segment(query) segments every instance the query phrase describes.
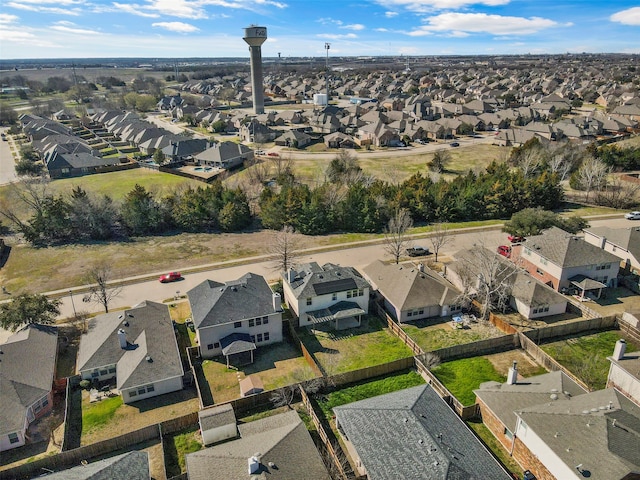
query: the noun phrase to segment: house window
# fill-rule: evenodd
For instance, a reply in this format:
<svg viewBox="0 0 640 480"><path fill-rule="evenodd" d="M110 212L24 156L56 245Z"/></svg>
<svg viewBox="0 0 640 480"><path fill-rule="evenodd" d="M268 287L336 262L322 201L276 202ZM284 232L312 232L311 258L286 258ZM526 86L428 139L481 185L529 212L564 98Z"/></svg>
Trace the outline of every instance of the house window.
<svg viewBox="0 0 640 480"><path fill-rule="evenodd" d="M70 169L68 168L62 168L61 171L64 175L65 174L69 173Z"/></svg>
<svg viewBox="0 0 640 480"><path fill-rule="evenodd" d="M336 301L337 299L337 293L335 292L333 293L332 294L332 301Z"/></svg>
<svg viewBox="0 0 640 480"><path fill-rule="evenodd" d="M407 317L409 317L413 316L413 312L412 311L408 311L407 313Z"/></svg>
<svg viewBox="0 0 640 480"><path fill-rule="evenodd" d="M47 397L45 397L42 402L42 408L45 408L49 403L49 401Z"/></svg>
<svg viewBox="0 0 640 480"><path fill-rule="evenodd" d="M146 389L148 393L149 392L154 392L155 390L155 389L154 385L148 385Z"/></svg>
<svg viewBox="0 0 640 480"><path fill-rule="evenodd" d="M257 342L262 342L263 340L263 335L264 334L260 333L258 334L257 335Z"/></svg>
<svg viewBox="0 0 640 480"><path fill-rule="evenodd" d="M8 434L8 437L11 444L19 442L19 438L16 432Z"/></svg>
<svg viewBox="0 0 640 480"><path fill-rule="evenodd" d="M212 350L214 348L213 344L208 344L207 347L208 350Z"/></svg>
<svg viewBox="0 0 640 480"><path fill-rule="evenodd" d="M34 409L34 413L38 413L42 408L40 404L38 403L39 404L35 405Z"/></svg>
<svg viewBox="0 0 640 480"><path fill-rule="evenodd" d="M216 348L220 348L220 343L218 342L214 342L213 347L213 348L218 349Z"/></svg>
<svg viewBox="0 0 640 480"><path fill-rule="evenodd" d="M351 298L352 296L352 291L347 291L346 296L347 298Z"/></svg>
<svg viewBox="0 0 640 480"><path fill-rule="evenodd" d="M255 325L258 326L262 324L262 319L260 318L256 318L255 321Z"/></svg>
<svg viewBox="0 0 640 480"><path fill-rule="evenodd" d="M133 390L129 392L129 396L130 398L133 397L137 396L137 392Z"/></svg>
<svg viewBox="0 0 640 480"><path fill-rule="evenodd" d="M424 309L420 309L418 312L419 316L420 315L424 314Z"/></svg>
<svg viewBox="0 0 640 480"><path fill-rule="evenodd" d="M358 289L358 296L363 296L364 294L364 290L362 289Z"/></svg>
<svg viewBox="0 0 640 480"><path fill-rule="evenodd" d="M236 321L238 322L234 322L234 328L241 328L242 326L242 322L240 321Z"/></svg>
<svg viewBox="0 0 640 480"><path fill-rule="evenodd" d="M264 325L268 324L269 320L269 318L265 316L264 318L263 316L263 324L266 324Z"/></svg>
<svg viewBox="0 0 640 480"><path fill-rule="evenodd" d="M268 341L270 337L270 333L269 332L265 332L264 335L264 341Z"/></svg>
<svg viewBox="0 0 640 480"><path fill-rule="evenodd" d="M253 327L254 325L254 319L251 319L247 322L249 322L249 327Z"/></svg>
<svg viewBox="0 0 640 480"><path fill-rule="evenodd" d="M106 369L102 370L100 370L100 375L103 376L101 375L106 375L108 372L108 370Z"/></svg>
<svg viewBox="0 0 640 480"><path fill-rule="evenodd" d="M544 271L540 270L542 269L536 268L536 272L537 274L542 276L543 274L544 276Z"/></svg>
<svg viewBox="0 0 640 480"><path fill-rule="evenodd" d="M91 373L91 377L94 377L95 378L99 376L99 372L97 371L95 371Z"/></svg>
<svg viewBox="0 0 640 480"><path fill-rule="evenodd" d="M525 254L529 256L531 255L531 250L530 250L527 248L525 248L524 251Z"/></svg>
<svg viewBox="0 0 640 480"><path fill-rule="evenodd" d="M110 367L108 370L109 373L115 373L116 371L116 367Z"/></svg>
<svg viewBox="0 0 640 480"><path fill-rule="evenodd" d="M312 299L313 298L310 297L306 298L306 305L312 305Z"/></svg>
<svg viewBox="0 0 640 480"><path fill-rule="evenodd" d="M540 260L541 264L544 265L548 265L548 261L544 258L541 257Z"/></svg>
<svg viewBox="0 0 640 480"><path fill-rule="evenodd" d="M513 434L509 429L505 428L504 429L504 434L508 439L513 440Z"/></svg>
<svg viewBox="0 0 640 480"><path fill-rule="evenodd" d="M138 389L138 394L143 395L145 392L146 394L146 388L144 387L142 387Z"/></svg>

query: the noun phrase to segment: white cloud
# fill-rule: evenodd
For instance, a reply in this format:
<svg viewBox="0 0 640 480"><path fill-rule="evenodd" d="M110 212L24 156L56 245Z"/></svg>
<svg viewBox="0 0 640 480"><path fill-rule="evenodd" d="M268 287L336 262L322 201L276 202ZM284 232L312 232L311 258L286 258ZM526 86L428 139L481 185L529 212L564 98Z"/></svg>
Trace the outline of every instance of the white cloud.
<svg viewBox="0 0 640 480"><path fill-rule="evenodd" d="M613 22L617 22L625 25L640 26L640 7L634 7L615 13L610 16L610 20Z"/></svg>
<svg viewBox="0 0 640 480"><path fill-rule="evenodd" d="M375 31L380 32L389 32L389 30L385 28L376 28Z"/></svg>
<svg viewBox="0 0 640 480"><path fill-rule="evenodd" d="M333 25L342 26L344 22L328 17L325 17L318 19L317 22L323 25Z"/></svg>
<svg viewBox="0 0 640 480"><path fill-rule="evenodd" d="M60 21L48 28L56 31L80 35L97 35L101 34L101 32L93 30L78 28L74 23L66 21Z"/></svg>
<svg viewBox="0 0 640 480"><path fill-rule="evenodd" d="M394 11L386 11L384 15L385 15L386 18L393 18L399 15L399 13Z"/></svg>
<svg viewBox="0 0 640 480"><path fill-rule="evenodd" d="M361 24L352 24L348 25L345 25L341 27L340 28L352 30L357 31L364 30L365 28L365 26Z"/></svg>
<svg viewBox="0 0 640 480"><path fill-rule="evenodd" d="M16 16L9 14L0 13L0 24L5 25L12 23L15 23L20 18Z"/></svg>
<svg viewBox="0 0 640 480"><path fill-rule="evenodd" d="M152 24L153 27L162 28L173 32L184 33L191 33L199 30L198 28L192 25L186 23L180 22L157 22Z"/></svg>
<svg viewBox="0 0 640 480"><path fill-rule="evenodd" d="M79 5L84 5L86 1L82 0L21 0L20 5L28 4L35 5L45 5L54 4L59 6L64 5L64 6Z"/></svg>
<svg viewBox="0 0 640 480"><path fill-rule="evenodd" d="M411 36L422 36L437 32L455 32L458 37L462 32L471 33L483 33L495 35L513 35L532 34L544 29L560 25L556 21L538 17L525 18L509 16L491 15L480 13L458 13L450 12L426 18L427 25L407 33ZM572 24L564 24L569 27Z"/></svg>
<svg viewBox="0 0 640 480"><path fill-rule="evenodd" d="M317 37L320 38L335 40L346 39L353 39L358 38L356 34L350 33L348 34L318 34Z"/></svg>
<svg viewBox="0 0 640 480"><path fill-rule="evenodd" d="M467 6L472 5L497 6L509 4L511 0L377 0L380 5L387 8L393 6L403 7L408 10L416 12L430 12L437 10L460 9Z"/></svg>
<svg viewBox="0 0 640 480"><path fill-rule="evenodd" d="M5 5L7 7L25 11L29 11L34 12L60 15L79 16L82 12L80 8L73 8L67 7L63 8L53 7L46 7L29 4L13 2L9 2Z"/></svg>
<svg viewBox="0 0 640 480"><path fill-rule="evenodd" d="M156 13L148 12L141 10L146 7L135 4L122 4L114 1L113 6L116 10L148 18L157 18L160 16Z"/></svg>
<svg viewBox="0 0 640 480"><path fill-rule="evenodd" d="M172 16L181 18L198 19L207 18L207 12L197 3L191 2L187 0L151 0L150 9L166 16Z"/></svg>

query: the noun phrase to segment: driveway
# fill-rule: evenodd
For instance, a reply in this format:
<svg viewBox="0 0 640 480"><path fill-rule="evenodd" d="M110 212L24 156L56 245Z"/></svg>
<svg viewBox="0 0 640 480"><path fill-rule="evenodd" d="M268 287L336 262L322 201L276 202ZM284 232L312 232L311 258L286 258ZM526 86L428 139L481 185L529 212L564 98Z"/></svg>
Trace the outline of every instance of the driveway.
<svg viewBox="0 0 640 480"><path fill-rule="evenodd" d="M10 146L14 143L11 140L7 141L0 141L0 185L3 185L17 181L15 169L15 164L11 153ZM0 127L0 132L6 134L8 127Z"/></svg>

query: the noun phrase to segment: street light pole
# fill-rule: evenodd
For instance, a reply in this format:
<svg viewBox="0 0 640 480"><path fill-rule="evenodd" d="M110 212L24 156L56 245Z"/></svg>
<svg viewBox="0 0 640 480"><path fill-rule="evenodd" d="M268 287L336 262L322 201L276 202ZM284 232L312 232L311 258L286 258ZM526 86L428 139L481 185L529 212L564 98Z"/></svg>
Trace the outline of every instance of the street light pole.
<svg viewBox="0 0 640 480"><path fill-rule="evenodd" d="M330 47L330 43L326 42L328 43L325 43L326 55L326 87L327 103L327 107L329 104L329 73L328 56Z"/></svg>
<svg viewBox="0 0 640 480"><path fill-rule="evenodd" d="M77 318L77 314L76 311L73 297L72 290L69 290L69 293L73 309L74 314L74 318Z"/></svg>

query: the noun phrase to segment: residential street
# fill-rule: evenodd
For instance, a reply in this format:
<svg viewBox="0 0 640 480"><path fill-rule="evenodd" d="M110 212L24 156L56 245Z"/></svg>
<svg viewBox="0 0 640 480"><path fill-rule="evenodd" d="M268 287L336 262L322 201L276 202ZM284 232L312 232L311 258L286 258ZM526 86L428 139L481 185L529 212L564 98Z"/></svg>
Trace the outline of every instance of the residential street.
<svg viewBox="0 0 640 480"><path fill-rule="evenodd" d="M11 141L0 141L0 185L4 185L12 182L16 180L15 165L10 149ZM8 127L0 127L0 132L5 134L8 130Z"/></svg>
<svg viewBox="0 0 640 480"><path fill-rule="evenodd" d="M124 287L120 295L112 301L111 307L116 308L135 305L140 302L146 300L161 302L174 296L183 294L204 280L211 279L222 282L236 279L249 271L263 276L269 281L278 280L278 275L272 268L273 262L266 261L264 257L256 257L254 262L248 264L225 267L224 264L214 264L205 267L211 267L196 273L184 273L184 279L173 283L161 284L156 278L164 272L157 272L150 281L148 275L136 283L134 279L127 279L134 282ZM328 262L360 268L367 265L377 258L389 258L382 245L376 244L335 250L327 252L312 252L299 258L301 263L313 261L323 264ZM440 252L439 259L449 256L462 249L471 247L475 244L483 244L493 250L499 245L507 243L506 233L502 232L500 225L489 229L469 231L453 235ZM65 295L62 299L60 319L72 317L74 310L78 311L101 312L100 305L82 302L83 293L73 290L73 295ZM594 220L590 222L591 226L629 227L638 224L621 218ZM426 238L413 240L414 245L431 248L430 241ZM433 254L427 257L411 259L417 262L423 260L428 261L433 259ZM175 269L179 270L180 266L176 265Z"/></svg>

